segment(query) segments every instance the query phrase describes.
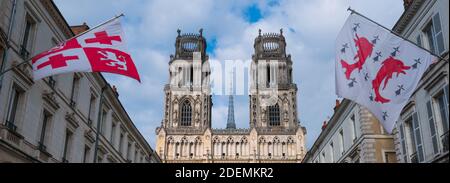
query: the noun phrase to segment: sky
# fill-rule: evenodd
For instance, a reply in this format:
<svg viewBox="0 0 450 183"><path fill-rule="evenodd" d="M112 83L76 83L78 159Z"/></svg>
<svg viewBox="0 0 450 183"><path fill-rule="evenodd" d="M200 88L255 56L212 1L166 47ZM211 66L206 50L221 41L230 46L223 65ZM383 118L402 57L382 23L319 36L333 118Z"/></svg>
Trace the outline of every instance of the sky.
<svg viewBox="0 0 450 183"><path fill-rule="evenodd" d="M120 94L120 99L133 121L152 147L155 147L156 134L155 129L162 123L164 104L164 86L169 81L168 66L170 55L175 53L175 42L177 31L197 33L203 27L208 46L207 51L211 59L222 61L231 60L249 60L254 52L253 43L259 28L264 32L278 32L283 27L287 43L287 52L292 55L294 80L298 87L298 113L301 124L307 128L307 148L311 147L315 140L319 136L323 122L332 116L336 98L334 70L335 66L335 40L349 13L346 8L350 7L389 28L393 27L403 12L403 0L266 0L189 0L79 0L75 1L63 0L54 1L70 25L79 25L85 22L92 27L122 13L126 14L122 22L125 30L128 46L142 79L142 84L126 77L109 74L103 74L112 85L116 85ZM226 128L228 96L213 96L213 109L212 120L213 128ZM235 96L235 120L238 128L249 128L249 100L248 96Z"/></svg>

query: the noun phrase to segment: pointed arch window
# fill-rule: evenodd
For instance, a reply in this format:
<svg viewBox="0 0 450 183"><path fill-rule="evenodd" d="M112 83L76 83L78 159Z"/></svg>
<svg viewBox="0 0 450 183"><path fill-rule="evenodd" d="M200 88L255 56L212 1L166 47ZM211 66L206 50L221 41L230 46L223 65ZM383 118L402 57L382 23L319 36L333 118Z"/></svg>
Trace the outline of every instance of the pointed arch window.
<svg viewBox="0 0 450 183"><path fill-rule="evenodd" d="M270 106L268 112L270 113L268 114L269 120L269 125L272 126L280 126L280 109L278 104L274 105L276 106Z"/></svg>
<svg viewBox="0 0 450 183"><path fill-rule="evenodd" d="M187 100L183 102L181 112L181 126L191 126L192 116L192 108L190 102Z"/></svg>

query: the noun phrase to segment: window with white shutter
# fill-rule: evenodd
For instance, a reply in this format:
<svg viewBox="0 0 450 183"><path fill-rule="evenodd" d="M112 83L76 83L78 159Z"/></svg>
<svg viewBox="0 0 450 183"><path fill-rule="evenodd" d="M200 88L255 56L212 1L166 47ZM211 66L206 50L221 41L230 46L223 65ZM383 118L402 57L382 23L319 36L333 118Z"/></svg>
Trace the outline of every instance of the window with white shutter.
<svg viewBox="0 0 450 183"><path fill-rule="evenodd" d="M400 139L401 148L402 158L403 162L406 163L408 162L408 158L407 149L405 138L404 125L402 124L399 125Z"/></svg>
<svg viewBox="0 0 450 183"><path fill-rule="evenodd" d="M404 122L404 126L405 130L404 131L406 146L407 159L408 159L410 163L419 163L423 161L424 160L423 149L420 126L418 119L417 113L415 112L407 118Z"/></svg>
<svg viewBox="0 0 450 183"><path fill-rule="evenodd" d="M448 83L444 88L446 108L445 113L446 111L446 117L447 115L446 121L442 122L446 125L446 130L442 136L443 150L443 152L445 152L449 151L449 108L449 96L448 91L449 87Z"/></svg>
<svg viewBox="0 0 450 183"><path fill-rule="evenodd" d="M431 101L428 101L427 104L427 110L429 126L430 129L430 133L432 141L433 149L433 153L436 154L438 153L438 143L436 127L434 120L432 106Z"/></svg>
<svg viewBox="0 0 450 183"><path fill-rule="evenodd" d="M436 13L434 16L432 21L434 29L434 36L436 43L435 41L435 46L436 50L439 55L443 53L445 49L444 46L444 41L441 24L439 13Z"/></svg>
<svg viewBox="0 0 450 183"><path fill-rule="evenodd" d="M437 134L442 146L442 152L447 152L449 148L449 132L448 134L449 128L449 118L448 114L449 109L448 104L448 85L446 85L440 92L433 97L435 113L435 117L436 117L435 121L437 129Z"/></svg>
<svg viewBox="0 0 450 183"><path fill-rule="evenodd" d="M444 85L444 97L445 97L442 104L443 106L443 111L442 109L444 116L445 114L445 120L443 120L444 132L444 133L447 132L448 134L449 126L449 101L448 90L449 86L448 83L445 87Z"/></svg>
<svg viewBox="0 0 450 183"><path fill-rule="evenodd" d="M432 52L438 55L440 55L444 53L445 49L444 43L444 39L442 29L439 13L436 13L422 31L423 33L424 39L425 41L423 46L428 49Z"/></svg>
<svg viewBox="0 0 450 183"><path fill-rule="evenodd" d="M424 160L422 140L420 125L418 118L418 116L416 112L415 112L412 117L413 119L413 128L414 138L416 146L416 150L417 154L418 162L423 162Z"/></svg>

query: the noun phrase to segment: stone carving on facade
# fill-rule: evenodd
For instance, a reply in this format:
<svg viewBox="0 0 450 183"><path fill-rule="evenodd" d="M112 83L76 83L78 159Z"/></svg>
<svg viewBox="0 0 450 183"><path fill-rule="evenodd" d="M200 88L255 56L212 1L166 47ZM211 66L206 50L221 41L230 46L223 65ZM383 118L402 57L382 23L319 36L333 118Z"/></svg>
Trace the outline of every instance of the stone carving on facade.
<svg viewBox="0 0 450 183"><path fill-rule="evenodd" d="M175 98L173 104L173 124L178 124L179 114L178 109L179 111L179 102L177 97L175 95Z"/></svg>
<svg viewBox="0 0 450 183"><path fill-rule="evenodd" d="M195 120L196 124L199 124L200 120L201 108L201 102L200 97L201 96L197 95L195 101Z"/></svg>
<svg viewBox="0 0 450 183"><path fill-rule="evenodd" d="M208 113L207 97L204 98L203 107L203 126L207 126L207 121L206 119L208 118L208 114L207 111Z"/></svg>
<svg viewBox="0 0 450 183"><path fill-rule="evenodd" d="M261 109L261 120L264 124L266 121L266 117L267 107L266 106L262 106Z"/></svg>
<svg viewBox="0 0 450 183"><path fill-rule="evenodd" d="M44 91L42 96L44 101L46 102L55 110L59 109L60 107L56 99L55 94L54 92Z"/></svg>
<svg viewBox="0 0 450 183"><path fill-rule="evenodd" d="M286 96L283 101L284 115L284 121L287 122L289 121L289 110L290 112L289 106L289 102Z"/></svg>
<svg viewBox="0 0 450 183"><path fill-rule="evenodd" d="M79 127L79 123L77 121L75 117L75 113L71 113L67 112L65 116L66 121L70 124L73 129L77 129Z"/></svg>
<svg viewBox="0 0 450 183"><path fill-rule="evenodd" d="M169 116L170 100L169 96L169 92L166 92L166 95L165 100L166 98L165 105L165 119L166 125L170 117Z"/></svg>
<svg viewBox="0 0 450 183"><path fill-rule="evenodd" d="M92 145L95 141L95 135L92 129L85 131L84 136Z"/></svg>
<svg viewBox="0 0 450 183"><path fill-rule="evenodd" d="M257 117L257 104L256 106L257 100L255 96L253 96L252 98L251 96L252 103L252 107L251 111L253 116L252 117L253 120L251 125L254 127L255 125L256 127Z"/></svg>
<svg viewBox="0 0 450 183"><path fill-rule="evenodd" d="M29 87L30 86L33 85L34 81L32 75L32 67L27 64L23 64L19 66L16 67L19 63L16 61L15 60L12 64L13 70L20 78L21 79L27 83Z"/></svg>

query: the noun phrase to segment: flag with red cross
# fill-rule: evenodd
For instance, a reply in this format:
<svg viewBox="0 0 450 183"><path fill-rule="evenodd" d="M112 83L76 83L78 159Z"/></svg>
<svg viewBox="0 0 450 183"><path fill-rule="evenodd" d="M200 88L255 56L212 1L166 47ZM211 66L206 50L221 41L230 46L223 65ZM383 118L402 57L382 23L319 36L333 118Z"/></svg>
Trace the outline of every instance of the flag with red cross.
<svg viewBox="0 0 450 183"><path fill-rule="evenodd" d="M118 74L127 76L140 81L139 75L135 65L127 49L123 30L119 19L115 19L78 37L69 40L59 45L32 58L32 61L34 80L38 80L50 76L60 74L75 72L105 72Z"/></svg>

